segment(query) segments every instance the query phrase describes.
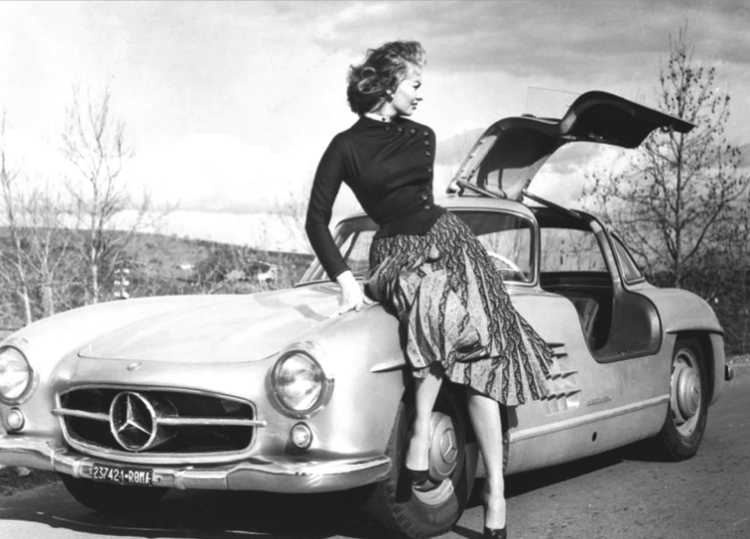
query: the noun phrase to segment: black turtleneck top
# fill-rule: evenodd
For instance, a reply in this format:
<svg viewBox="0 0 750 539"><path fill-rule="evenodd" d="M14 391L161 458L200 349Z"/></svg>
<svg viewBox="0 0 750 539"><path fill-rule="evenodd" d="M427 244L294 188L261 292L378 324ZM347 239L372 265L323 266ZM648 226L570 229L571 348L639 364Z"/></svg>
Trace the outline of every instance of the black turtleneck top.
<svg viewBox="0 0 750 539"><path fill-rule="evenodd" d="M391 236L401 234L418 235L425 234L446 209L434 204L432 186L435 146L435 135L431 128L398 116L388 123L362 116L353 126L335 136L324 153L316 171L306 218L306 231L312 246L328 276L333 280L348 268L334 242L329 227L334 202L342 182L349 186L365 212L380 227L375 237Z"/></svg>

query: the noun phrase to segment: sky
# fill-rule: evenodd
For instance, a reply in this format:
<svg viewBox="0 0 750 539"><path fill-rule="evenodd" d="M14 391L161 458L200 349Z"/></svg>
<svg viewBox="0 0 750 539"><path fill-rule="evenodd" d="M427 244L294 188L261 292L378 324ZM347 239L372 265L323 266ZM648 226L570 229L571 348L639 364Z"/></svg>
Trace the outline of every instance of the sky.
<svg viewBox="0 0 750 539"><path fill-rule="evenodd" d="M6 111L8 158L31 175L53 177L60 171L59 136L73 85L95 92L110 87L114 109L137 153L122 173L131 186L146 187L157 202L174 207L166 232L253 245L279 226L267 213L302 213L317 161L332 137L356 121L344 98L348 66L361 62L367 49L395 39L418 39L427 51L422 104L412 119L435 128L438 139L436 186L442 188L479 132L501 118L526 113L543 113L557 95L574 95L593 89L607 91L654 106L660 68L665 64L671 40L685 24L696 62L716 67L718 90L732 95L732 114L726 130L732 143L750 144L750 36L750 8L745 0L593 0L423 1L360 2L328 1L0 2L0 110ZM557 180L542 187L544 195L562 204L574 201L580 189L575 181ZM346 193L336 211L345 212L357 207ZM303 238L291 250L306 250ZM569 171L580 174L582 162Z"/></svg>

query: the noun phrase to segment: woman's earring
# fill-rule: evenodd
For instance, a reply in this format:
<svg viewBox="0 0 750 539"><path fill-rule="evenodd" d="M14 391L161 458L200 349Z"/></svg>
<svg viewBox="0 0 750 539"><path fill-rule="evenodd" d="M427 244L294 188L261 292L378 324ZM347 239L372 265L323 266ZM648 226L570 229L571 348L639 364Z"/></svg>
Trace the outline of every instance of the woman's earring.
<svg viewBox="0 0 750 539"><path fill-rule="evenodd" d="M393 93L391 90L387 90L386 92L387 96L387 101L390 102L393 100Z"/></svg>

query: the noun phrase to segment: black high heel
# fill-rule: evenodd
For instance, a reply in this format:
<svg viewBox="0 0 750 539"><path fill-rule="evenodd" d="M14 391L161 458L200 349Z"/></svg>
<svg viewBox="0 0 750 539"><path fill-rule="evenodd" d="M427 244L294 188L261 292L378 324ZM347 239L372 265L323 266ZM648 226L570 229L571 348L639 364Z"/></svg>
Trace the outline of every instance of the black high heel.
<svg viewBox="0 0 750 539"><path fill-rule="evenodd" d="M507 534L506 527L500 528L492 528L484 527L483 539L507 539Z"/></svg>
<svg viewBox="0 0 750 539"><path fill-rule="evenodd" d="M485 525L483 532L483 539L507 539L507 533L506 526L499 528L490 528ZM485 517L488 511L487 488L486 482L482 494L482 503L484 511Z"/></svg>

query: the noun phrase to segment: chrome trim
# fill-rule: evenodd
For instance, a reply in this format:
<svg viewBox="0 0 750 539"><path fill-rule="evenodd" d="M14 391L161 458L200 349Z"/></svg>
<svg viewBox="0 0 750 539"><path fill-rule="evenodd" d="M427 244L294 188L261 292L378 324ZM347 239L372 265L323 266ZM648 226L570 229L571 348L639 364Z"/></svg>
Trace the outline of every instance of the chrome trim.
<svg viewBox="0 0 750 539"><path fill-rule="evenodd" d="M109 424L111 434L122 448L132 452L147 451L159 445L162 441L170 438L166 436L160 437L157 421L158 413L154 403L138 392L122 391L115 396L110 403L109 412L110 419ZM128 432L147 436L147 440L135 442L128 440Z"/></svg>
<svg viewBox="0 0 750 539"><path fill-rule="evenodd" d="M395 359L387 360L381 362L373 366L370 370L370 372L375 373L379 373L393 371L405 368L407 364L403 356Z"/></svg>
<svg viewBox="0 0 750 539"><path fill-rule="evenodd" d="M225 463L248 458L258 434L254 433L247 447L238 451L230 451L195 453L135 453L106 448L76 439L69 433L66 423L61 417L60 423L63 436L68 445L75 450L93 457L117 461L128 464L151 465L177 465L190 462L195 464L218 463ZM253 402L235 397L213 392L191 389L160 386L128 386L109 384L83 384L67 388L63 391L55 395L57 407L51 412L58 417L67 415L109 422L109 415L90 414L96 417L88 417L85 412L63 408L61 402L61 396L72 391L91 389L101 389L125 391L147 391L169 392L198 395L227 400L247 405L252 409L253 415L257 418L257 407ZM262 428L267 426L267 421L257 420L241 420L248 422L239 426L248 426ZM191 423L199 425L206 425L203 423Z"/></svg>
<svg viewBox="0 0 750 539"><path fill-rule="evenodd" d="M549 376L552 379L560 379L569 377L573 375L578 374L578 371L574 370L568 370L562 371L555 372L550 373Z"/></svg>
<svg viewBox="0 0 750 539"><path fill-rule="evenodd" d="M670 399L670 395L666 394L661 396L645 400L640 402L587 415L553 423L549 425L526 429L510 433L510 443L518 442L574 428L634 412L668 403Z"/></svg>
<svg viewBox="0 0 750 539"><path fill-rule="evenodd" d="M187 417L157 417L155 423L162 425L188 425L209 426L213 425L226 426L235 426L266 427L268 422L261 420L239 419L209 418ZM104 422L109 422L109 415L64 408L59 408L52 409L51 413L56 416L68 416L101 421Z"/></svg>
<svg viewBox="0 0 750 539"><path fill-rule="evenodd" d="M199 469L189 465L181 466L152 466L155 486L182 489L251 490L281 493L317 493L339 491L358 487L384 480L390 475L392 466L390 458L383 456L361 457L343 457L329 461L301 461L282 458L256 458L221 466ZM81 478L92 479L92 466L96 463L112 465L116 463L103 462L71 452L54 441L15 435L0 436L0 464L55 471Z"/></svg>
<svg viewBox="0 0 750 539"><path fill-rule="evenodd" d="M260 427L267 427L267 421L244 419L205 418L181 417L163 417L155 419L157 424L162 425L183 426L187 425L210 426L214 425L219 426L237 426Z"/></svg>
<svg viewBox="0 0 750 539"><path fill-rule="evenodd" d="M94 420L105 422L109 422L109 415L91 412L61 408L59 406L51 411L52 415L57 416L68 416Z"/></svg>
<svg viewBox="0 0 750 539"><path fill-rule="evenodd" d="M30 372L29 382L23 392L19 397L12 399L7 399L0 394L0 402L9 406L15 406L23 404L28 401L35 392L39 383L39 372L33 360L33 347L26 339L17 337L13 335L0 342L0 349L8 347L14 348L20 352L27 362Z"/></svg>
<svg viewBox="0 0 750 539"><path fill-rule="evenodd" d="M289 417L296 419L308 419L314 416L324 409L330 401L334 389L335 379L328 366L330 362L326 360L326 354L322 347L311 341L301 341L292 344L279 353L270 372L267 384L267 391L279 411ZM284 404L278 394L276 381L279 365L289 356L300 353L307 356L320 368L324 378L321 393L314 405L304 410L293 410Z"/></svg>

